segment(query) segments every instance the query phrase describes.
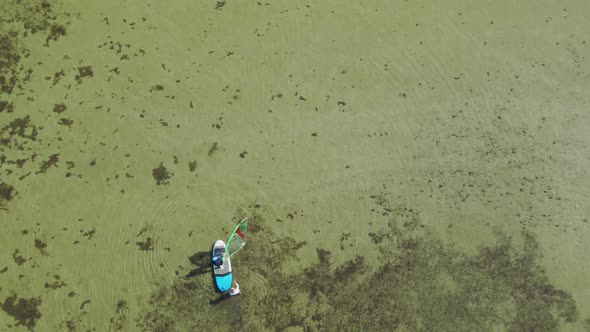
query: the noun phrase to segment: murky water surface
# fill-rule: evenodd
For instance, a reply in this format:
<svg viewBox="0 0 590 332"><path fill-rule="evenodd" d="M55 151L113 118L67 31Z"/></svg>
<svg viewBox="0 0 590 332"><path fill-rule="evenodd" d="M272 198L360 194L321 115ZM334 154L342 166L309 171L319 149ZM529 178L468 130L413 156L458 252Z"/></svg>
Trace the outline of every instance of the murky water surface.
<svg viewBox="0 0 590 332"><path fill-rule="evenodd" d="M346 331L590 331L590 203L590 111L589 1L271 1L140 1L4 0L0 7L0 329L8 331ZM243 295L219 302L207 266L207 253L215 239L225 239L237 220L250 215L249 245L232 258L235 279L240 283Z"/></svg>

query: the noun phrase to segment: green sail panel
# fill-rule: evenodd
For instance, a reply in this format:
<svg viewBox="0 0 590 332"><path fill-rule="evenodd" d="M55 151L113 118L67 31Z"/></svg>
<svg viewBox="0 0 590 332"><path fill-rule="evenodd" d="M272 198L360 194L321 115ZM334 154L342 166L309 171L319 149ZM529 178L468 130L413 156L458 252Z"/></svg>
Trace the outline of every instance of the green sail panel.
<svg viewBox="0 0 590 332"><path fill-rule="evenodd" d="M230 257L242 248L246 244L247 228L247 224L248 218L246 218L240 221L231 234L226 244L226 253L227 257Z"/></svg>

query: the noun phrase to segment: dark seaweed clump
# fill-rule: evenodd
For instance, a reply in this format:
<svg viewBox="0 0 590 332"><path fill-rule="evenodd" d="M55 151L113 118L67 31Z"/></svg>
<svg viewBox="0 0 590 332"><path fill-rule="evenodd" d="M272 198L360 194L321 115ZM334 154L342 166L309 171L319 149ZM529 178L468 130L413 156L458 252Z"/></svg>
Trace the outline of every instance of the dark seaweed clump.
<svg viewBox="0 0 590 332"><path fill-rule="evenodd" d="M25 326L29 331L33 331L38 319L40 319L42 315L38 309L41 303L40 298L31 298L27 299L23 298L18 298L16 294L14 294L5 299L1 309L8 315L14 318L16 322L16 326Z"/></svg>
<svg viewBox="0 0 590 332"><path fill-rule="evenodd" d="M165 184L169 184L169 180L172 175L166 168L163 164L164 163L160 163L158 167L154 168L152 171L152 175L157 185Z"/></svg>
<svg viewBox="0 0 590 332"><path fill-rule="evenodd" d="M83 66L78 68L78 73L75 77L75 79L79 85L80 84L82 83L82 78L89 77L93 77L93 73L94 73L91 66Z"/></svg>
<svg viewBox="0 0 590 332"><path fill-rule="evenodd" d="M69 127L73 124L74 121L68 118L61 118L58 122L58 124L63 125Z"/></svg>
<svg viewBox="0 0 590 332"><path fill-rule="evenodd" d="M39 250L42 255L47 255L46 248L47 248L47 244L43 241L39 239L35 239L35 241L34 246Z"/></svg>
<svg viewBox="0 0 590 332"><path fill-rule="evenodd" d="M35 141L38 133L37 128L31 123L29 115L22 118L17 118L13 120L7 125L0 129L0 145L18 150L23 150L27 141Z"/></svg>
<svg viewBox="0 0 590 332"><path fill-rule="evenodd" d="M119 300L116 305L115 315L110 319L110 324L111 330L118 331L123 330L126 325L127 321L127 314L126 314L128 306L127 301L123 300Z"/></svg>
<svg viewBox="0 0 590 332"><path fill-rule="evenodd" d="M67 110L67 106L62 103L58 104L55 104L53 108L53 112L57 113L61 113Z"/></svg>
<svg viewBox="0 0 590 332"><path fill-rule="evenodd" d="M18 34L14 31L6 33L0 33L0 72L14 65L20 61L20 56L17 48L16 39Z"/></svg>
<svg viewBox="0 0 590 332"><path fill-rule="evenodd" d="M338 328L352 327L356 329L369 326L373 328L406 328L410 330L491 331L498 327L511 331L557 331L561 322L574 322L577 317L576 305L571 295L552 286L538 262L538 245L530 235L525 235L525 248L521 251L516 249L509 238L500 235L495 246L481 248L476 256L468 256L444 246L441 241L430 237L405 239L399 243L400 253L388 264L383 266L364 283L334 285L340 289L331 300L334 309L325 313L325 323Z"/></svg>
<svg viewBox="0 0 590 332"><path fill-rule="evenodd" d="M57 17L55 13L51 2L44 0L35 0L31 1L18 1L20 11L17 13L16 18L23 23L24 28L29 32L33 34L39 32L43 32L49 29L53 21L55 21Z"/></svg>
<svg viewBox="0 0 590 332"><path fill-rule="evenodd" d="M295 273L285 273L283 267L285 262L297 260L297 250L305 245L291 238L277 237L267 227L263 218L259 214L249 222L250 239L247 248L231 259L244 293L239 299L231 298L216 306L205 306L203 299L215 297L209 275L179 280L171 286L164 286L150 298L150 309L136 323L145 330L194 329L213 328L242 331L267 330L283 330L289 327L299 327L305 331L380 330L443 331L557 331L562 324L575 322L579 316L576 304L569 292L554 288L540 264L541 248L531 233L522 233L523 246L516 245L510 237L498 233L495 244L483 247L474 255L461 252L424 229L415 210L401 207L389 209L389 226L378 231L379 240L371 257L355 256L340 264L336 264L330 249L316 248L317 262ZM216 321L217 317L232 317L233 321L226 320ZM370 269L371 262L379 265L374 269Z"/></svg>
<svg viewBox="0 0 590 332"><path fill-rule="evenodd" d="M218 143L216 142L214 142L208 151L208 156L211 157L218 149Z"/></svg>
<svg viewBox="0 0 590 332"><path fill-rule="evenodd" d="M18 81L18 74L17 65L21 58L21 51L18 46L18 32L14 31L10 31L8 32L0 32L0 95L5 94L11 94Z"/></svg>
<svg viewBox="0 0 590 332"><path fill-rule="evenodd" d="M218 10L219 10L226 5L226 2L224 1L218 1L217 0L215 9Z"/></svg>
<svg viewBox="0 0 590 332"><path fill-rule="evenodd" d="M6 202L11 201L16 193L16 191L14 187L10 185L3 182L0 182L0 210L6 210Z"/></svg>
<svg viewBox="0 0 590 332"><path fill-rule="evenodd" d="M38 172L37 173L37 174L41 173L45 173L49 168L54 167L56 166L59 161L59 154L53 154L49 156L47 160L42 163Z"/></svg>
<svg viewBox="0 0 590 332"><path fill-rule="evenodd" d="M59 24L52 24L49 32L46 39L44 46L48 47L50 41L56 41L61 37L66 35L66 29L63 25Z"/></svg>
<svg viewBox="0 0 590 332"><path fill-rule="evenodd" d="M20 266L21 265L25 263L28 260L21 255L20 256L20 251L17 249L16 248L12 255L13 259L16 264Z"/></svg>
<svg viewBox="0 0 590 332"><path fill-rule="evenodd" d="M197 166L197 161L191 161L193 162L189 162L188 167L190 172L194 172L196 170Z"/></svg>
<svg viewBox="0 0 590 332"><path fill-rule="evenodd" d="M14 110L14 106L12 102L9 102L0 100L0 113L4 112L8 113L12 113Z"/></svg>
<svg viewBox="0 0 590 332"><path fill-rule="evenodd" d="M30 150L27 144L36 140L38 132L37 127L31 123L29 115L24 117L13 119L12 121L0 129L0 151L6 151L10 150L17 157L13 159L0 152L0 169L5 165L16 165L19 169L23 166L27 159L23 158L18 158L26 151ZM13 200L16 196L17 192L13 184L0 181L0 210L6 210L8 202Z"/></svg>
<svg viewBox="0 0 590 332"><path fill-rule="evenodd" d="M140 250L145 251L154 251L153 240L151 237L147 237L145 241L140 241L136 242L136 243Z"/></svg>
<svg viewBox="0 0 590 332"><path fill-rule="evenodd" d="M31 56L31 51L23 46L29 35L47 33L45 46L49 46L49 42L57 40L61 36L66 35L67 20L70 15L55 9L60 6L55 6L54 2L45 0L29 0L25 1L13 1L0 4L0 22L5 23L0 25L0 113L15 113L19 112L13 96L16 93L26 95L28 100L34 100L36 94L25 86L33 74L33 67L25 66L21 60ZM7 210L7 202L14 200L17 189L16 179L21 180L35 171L29 169L19 170L27 160L33 161L36 155L31 144L37 140L38 128L32 122L29 115L23 114L17 118L5 121L0 129L0 168L8 174L16 173L14 179L5 179L1 188L0 209ZM18 169L10 168L10 165L16 165Z"/></svg>

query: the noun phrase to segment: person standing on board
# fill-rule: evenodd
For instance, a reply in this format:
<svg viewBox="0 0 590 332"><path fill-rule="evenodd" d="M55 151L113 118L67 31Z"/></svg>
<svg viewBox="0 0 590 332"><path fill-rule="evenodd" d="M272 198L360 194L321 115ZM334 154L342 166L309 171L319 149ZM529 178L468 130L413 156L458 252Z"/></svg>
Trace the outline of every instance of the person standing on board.
<svg viewBox="0 0 590 332"><path fill-rule="evenodd" d="M216 268L220 268L222 265L223 264L222 255L217 255L219 256L214 256L212 259L212 261Z"/></svg>

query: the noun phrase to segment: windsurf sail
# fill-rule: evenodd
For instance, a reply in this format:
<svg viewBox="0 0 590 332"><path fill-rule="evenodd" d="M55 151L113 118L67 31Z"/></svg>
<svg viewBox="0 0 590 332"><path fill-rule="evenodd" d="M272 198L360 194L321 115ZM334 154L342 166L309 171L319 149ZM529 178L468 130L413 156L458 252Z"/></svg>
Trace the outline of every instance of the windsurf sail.
<svg viewBox="0 0 590 332"><path fill-rule="evenodd" d="M226 257L230 257L242 248L246 243L247 228L247 224L248 218L245 218L238 223L229 237L226 243L226 248L225 253Z"/></svg>

